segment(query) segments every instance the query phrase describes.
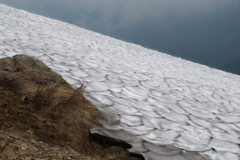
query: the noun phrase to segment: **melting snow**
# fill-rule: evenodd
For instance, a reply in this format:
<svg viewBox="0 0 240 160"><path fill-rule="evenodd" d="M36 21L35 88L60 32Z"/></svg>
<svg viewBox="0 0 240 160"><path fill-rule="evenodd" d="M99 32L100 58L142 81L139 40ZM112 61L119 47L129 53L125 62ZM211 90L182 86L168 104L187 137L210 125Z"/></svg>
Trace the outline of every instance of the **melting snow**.
<svg viewBox="0 0 240 160"><path fill-rule="evenodd" d="M121 41L62 22L5 6L0 4L0 58L17 54L25 54L36 57L44 62L55 71L60 74L70 83L76 87L84 85L86 97L91 100L102 113L109 118L109 122L102 122L104 128L93 129L92 132L126 141L133 146L129 151L141 154L148 160L185 160L189 159L236 160L240 160L240 76L221 71L152 50L133 44Z"/></svg>

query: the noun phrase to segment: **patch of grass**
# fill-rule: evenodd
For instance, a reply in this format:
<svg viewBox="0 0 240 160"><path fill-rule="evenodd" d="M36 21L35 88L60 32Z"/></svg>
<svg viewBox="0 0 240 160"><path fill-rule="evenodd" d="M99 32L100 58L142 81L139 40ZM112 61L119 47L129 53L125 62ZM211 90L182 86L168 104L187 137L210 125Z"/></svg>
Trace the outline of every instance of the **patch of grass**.
<svg viewBox="0 0 240 160"><path fill-rule="evenodd" d="M38 89L35 94L32 98L31 102L33 103L33 109L39 111L43 109L41 108L48 107L51 105L51 104L53 100L52 96L53 94L56 90L56 88L55 87L52 87L48 88L45 89L43 88Z"/></svg>
<svg viewBox="0 0 240 160"><path fill-rule="evenodd" d="M15 92L17 90L18 86L18 84L15 79L4 76L2 77L0 77L0 88L3 88L5 90L10 90Z"/></svg>
<svg viewBox="0 0 240 160"><path fill-rule="evenodd" d="M65 86L71 86L64 80L63 79L62 85Z"/></svg>

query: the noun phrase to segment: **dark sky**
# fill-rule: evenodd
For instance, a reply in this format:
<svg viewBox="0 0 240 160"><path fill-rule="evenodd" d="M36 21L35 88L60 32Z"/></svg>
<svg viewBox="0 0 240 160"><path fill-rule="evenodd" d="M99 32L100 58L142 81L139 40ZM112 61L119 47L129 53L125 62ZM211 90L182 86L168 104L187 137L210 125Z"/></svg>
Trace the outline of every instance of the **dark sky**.
<svg viewBox="0 0 240 160"><path fill-rule="evenodd" d="M219 68L224 65L240 57L240 0L0 0L0 3L6 4L32 12L64 21L120 39L142 45L146 47L151 48L200 63Z"/></svg>

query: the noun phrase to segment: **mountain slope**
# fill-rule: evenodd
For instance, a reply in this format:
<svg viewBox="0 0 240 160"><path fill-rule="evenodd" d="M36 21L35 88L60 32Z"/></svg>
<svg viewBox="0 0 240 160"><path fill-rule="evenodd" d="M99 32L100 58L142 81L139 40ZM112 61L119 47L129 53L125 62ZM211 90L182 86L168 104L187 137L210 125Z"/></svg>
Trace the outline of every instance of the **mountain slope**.
<svg viewBox="0 0 240 160"><path fill-rule="evenodd" d="M119 146L112 149L111 145L117 144L117 142L100 145L98 141L97 137L90 136L89 129L93 128L101 125L96 121L97 118L104 119L93 105L82 96L81 89L74 89L64 80L41 62L31 57L24 55L17 55L12 58L6 58L0 59L0 147L0 160L39 159L51 159L90 160L115 160L124 159L139 160L132 156Z"/></svg>
<svg viewBox="0 0 240 160"><path fill-rule="evenodd" d="M214 69L152 50L147 49L140 46L118 40L96 33L62 22L11 8L0 4L0 57L12 56L21 53L37 57L59 74L71 84L76 87L84 83L85 96L108 118L110 122L102 122L104 127L91 130L91 132L126 141L133 146L131 152L142 154L147 160L170 159L182 160L191 159L225 159L238 160L240 155L240 134L240 76Z"/></svg>

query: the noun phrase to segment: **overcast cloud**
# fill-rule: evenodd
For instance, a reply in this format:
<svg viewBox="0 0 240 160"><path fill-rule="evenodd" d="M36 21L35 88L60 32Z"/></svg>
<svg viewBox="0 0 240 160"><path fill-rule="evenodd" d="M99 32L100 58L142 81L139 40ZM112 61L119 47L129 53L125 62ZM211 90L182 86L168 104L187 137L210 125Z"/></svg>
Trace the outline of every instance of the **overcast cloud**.
<svg viewBox="0 0 240 160"><path fill-rule="evenodd" d="M218 67L240 56L240 0L0 0L0 2L46 16L58 19L92 30L118 38L124 40L139 44L154 49L211 66Z"/></svg>

